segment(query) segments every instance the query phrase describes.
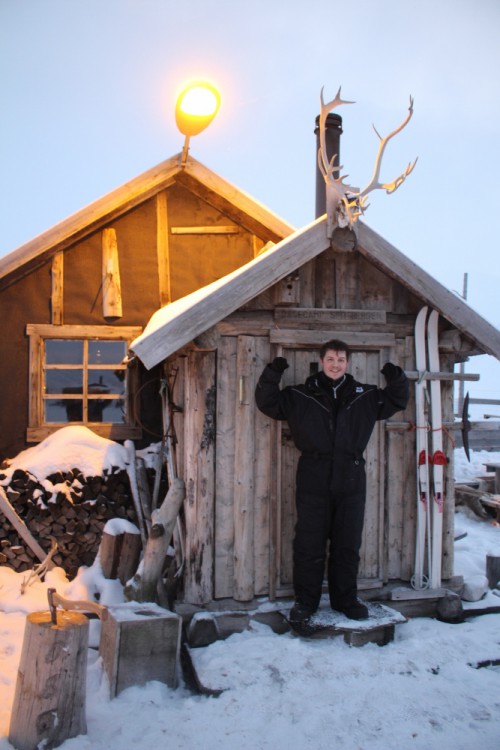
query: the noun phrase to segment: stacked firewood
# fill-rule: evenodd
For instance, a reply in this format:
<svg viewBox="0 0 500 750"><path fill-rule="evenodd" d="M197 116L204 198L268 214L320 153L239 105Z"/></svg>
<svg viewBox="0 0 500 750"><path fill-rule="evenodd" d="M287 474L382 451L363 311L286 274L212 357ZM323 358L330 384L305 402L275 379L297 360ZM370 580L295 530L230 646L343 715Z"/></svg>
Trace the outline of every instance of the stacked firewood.
<svg viewBox="0 0 500 750"><path fill-rule="evenodd" d="M136 524L136 517L128 475L124 470L118 470L100 476L86 477L77 469L67 472L57 472L40 481L27 471L17 469L12 475L8 485L3 485L8 498L14 509L43 549L49 553L53 539L57 544L57 550L53 556L54 563L65 570L69 578L73 578L81 565L92 565L97 554L104 526L110 518L123 518ZM8 521L0 513L0 563L8 565L18 572L30 569L39 561ZM0 483L4 482L7 477L0 472Z"/></svg>

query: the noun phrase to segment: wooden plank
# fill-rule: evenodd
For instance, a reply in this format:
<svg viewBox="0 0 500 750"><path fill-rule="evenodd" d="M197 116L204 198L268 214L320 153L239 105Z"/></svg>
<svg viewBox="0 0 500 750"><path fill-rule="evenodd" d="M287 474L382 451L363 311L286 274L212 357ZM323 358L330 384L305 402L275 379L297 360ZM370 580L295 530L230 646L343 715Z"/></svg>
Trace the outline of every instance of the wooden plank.
<svg viewBox="0 0 500 750"><path fill-rule="evenodd" d="M314 308L289 308L277 308L274 312L274 319L279 326L285 325L290 328L295 324L301 325L319 324L324 326L330 326L349 323L355 324L364 329L365 324L373 324L386 325L386 310L350 309L338 309L332 308L328 309Z"/></svg>
<svg viewBox="0 0 500 750"><path fill-rule="evenodd" d="M102 306L104 318L118 318L123 316L122 304L121 285L119 263L119 257L116 232L114 228L103 228L102 235Z"/></svg>
<svg viewBox="0 0 500 750"><path fill-rule="evenodd" d="M387 505L386 516L386 538L385 561L386 568L384 579L388 580L401 578L401 559L403 543L403 535L406 499L406 491L405 474L406 470L404 446L405 438L404 434L387 430L388 423L386 421L386 448L387 452L386 473L386 501ZM393 360L404 365L405 361L405 341L398 338Z"/></svg>
<svg viewBox="0 0 500 750"><path fill-rule="evenodd" d="M183 226L185 227L178 226L170 228L170 233L177 235L219 235L238 234L242 232L241 226L236 225L207 225L203 226Z"/></svg>
<svg viewBox="0 0 500 750"><path fill-rule="evenodd" d="M61 251L52 257L51 278L52 282L51 295L51 322L54 326L63 324L64 307L63 304L64 277L64 254Z"/></svg>
<svg viewBox="0 0 500 750"><path fill-rule="evenodd" d="M361 305L362 301L361 297L362 289L360 281L360 259L357 253L337 254L336 260L335 291L336 307L358 309Z"/></svg>
<svg viewBox="0 0 500 750"><path fill-rule="evenodd" d="M200 334L251 300L265 288L270 286L292 272L303 263L312 258L318 253L318 248L324 247L327 243L323 225L320 221L295 234L285 243L280 243L274 248L264 253L225 277L223 282L218 281L180 300L176 300L166 308L157 312L141 337L134 341L133 349L148 369L179 349Z"/></svg>
<svg viewBox="0 0 500 750"><path fill-rule="evenodd" d="M455 548L454 537L455 504L454 493L454 449L453 440L445 429L443 439L443 449L448 460L444 468L444 498L442 532L443 530L442 553L442 577L445 581L454 575L454 552ZM441 385L442 414L444 423L454 420L454 382L445 380ZM453 370L454 364L454 358L452 354L446 355L441 353L441 369Z"/></svg>
<svg viewBox="0 0 500 750"><path fill-rule="evenodd" d="M415 456L416 452L416 431L412 430L404 435L403 451L404 493L402 497L404 510L403 519L404 524L403 529L401 552L401 567L400 578L405 581L409 581L413 575L416 537L417 491L417 484L416 479L417 473ZM415 349L413 336L407 336L405 340L405 364L407 368L415 367ZM414 424L416 419L415 410L415 393L414 388L410 388L410 399L404 415Z"/></svg>
<svg viewBox="0 0 500 750"><path fill-rule="evenodd" d="M47 338L79 338L92 337L106 339L116 339L131 340L139 335L142 330L141 326L122 326L100 325L63 325L55 327L50 324L26 324L26 332L28 336L37 335Z"/></svg>
<svg viewBox="0 0 500 750"><path fill-rule="evenodd" d="M217 381L218 385L217 406L216 466L215 533L215 598L228 598L233 596L234 570L234 479L236 400L236 372L237 340L235 336L221 338L218 348L217 365Z"/></svg>
<svg viewBox="0 0 500 750"><path fill-rule="evenodd" d="M368 261L399 282L411 292L421 298L422 302L437 310L450 322L469 338L474 338L484 351L500 359L500 331L479 315L454 293L449 290L365 224L359 221L357 229L358 237L357 249Z"/></svg>
<svg viewBox="0 0 500 750"><path fill-rule="evenodd" d="M391 333L370 333L336 330L333 328L329 330L276 329L270 331L270 342L287 346L295 345L302 346L320 347L324 343L330 339L337 338L344 341L350 346L357 349L377 349L394 346L395 342L395 336Z"/></svg>
<svg viewBox="0 0 500 750"><path fill-rule="evenodd" d="M318 308L334 308L339 306L338 299L336 292L336 261L334 252L330 247L317 257L315 261L315 303Z"/></svg>
<svg viewBox="0 0 500 750"><path fill-rule="evenodd" d="M255 376L255 338L250 336L239 336L237 348L237 368L238 390L236 406L234 499L234 598L238 601L250 601L254 595L254 475L255 450L254 417L255 405L254 400Z"/></svg>
<svg viewBox="0 0 500 750"><path fill-rule="evenodd" d="M274 466L274 456L272 439L275 435L273 428L274 420L267 417L254 406L254 433L255 437L254 452L255 457L254 472L254 495L255 499L254 526L254 587L256 596L269 594L270 570L270 503L276 500L271 498L273 490ZM270 349L268 340L260 337L254 339L255 343L255 360L253 370L254 376L252 386L252 403L254 403L253 396L257 380L265 366L270 360Z"/></svg>
<svg viewBox="0 0 500 750"><path fill-rule="evenodd" d="M215 353L211 351L189 351L187 358L185 405L185 470L186 500L184 505L186 529L186 567L184 592L186 601L192 604L201 605L208 603L213 599L214 483L215 419Z"/></svg>
<svg viewBox="0 0 500 750"><path fill-rule="evenodd" d="M159 299L161 307L170 303L171 299L170 257L169 252L168 217L167 191L165 190L157 194L156 199L156 224L158 275L159 287Z"/></svg>

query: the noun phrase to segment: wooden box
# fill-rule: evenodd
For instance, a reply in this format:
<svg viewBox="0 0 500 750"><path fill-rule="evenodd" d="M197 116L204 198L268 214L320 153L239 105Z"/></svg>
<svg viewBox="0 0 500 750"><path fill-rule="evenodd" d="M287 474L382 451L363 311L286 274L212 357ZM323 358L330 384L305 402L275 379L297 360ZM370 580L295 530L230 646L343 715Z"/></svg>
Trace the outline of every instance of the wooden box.
<svg viewBox="0 0 500 750"><path fill-rule="evenodd" d="M103 660L104 669L109 681L110 689L110 697L114 697L129 686L142 685L155 679L172 687L177 686L182 621L179 616L153 603L131 603L109 608L107 616L102 622L100 645L100 654Z"/></svg>

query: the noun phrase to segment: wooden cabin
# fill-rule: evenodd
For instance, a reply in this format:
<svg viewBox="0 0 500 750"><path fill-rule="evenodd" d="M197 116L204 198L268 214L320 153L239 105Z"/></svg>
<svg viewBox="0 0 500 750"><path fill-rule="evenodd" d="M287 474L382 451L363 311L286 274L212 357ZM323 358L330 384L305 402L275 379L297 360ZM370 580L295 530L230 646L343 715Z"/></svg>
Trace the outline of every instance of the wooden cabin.
<svg viewBox="0 0 500 750"><path fill-rule="evenodd" d="M139 335L155 310L222 277L252 259L267 242L277 242L293 231L292 227L192 158L181 168L181 156L175 156L65 220L0 260L0 313L5 334L1 338L0 403L2 426L0 433L0 461L14 456L28 445L38 442L62 426L74 423L86 425L99 434L115 440L134 439L140 446L161 438L161 412L157 409L159 388L158 368L146 373L145 368L127 365L128 344Z"/></svg>
<svg viewBox="0 0 500 750"><path fill-rule="evenodd" d="M354 232L338 229L332 241L327 239L324 216L298 231L190 157L183 167L177 155L100 200L0 260L0 309L9 334L2 337L0 456L7 459L66 424L82 424L113 440L133 439L139 447L161 440L162 430L161 378L167 377L174 406L177 472L186 482L187 496L184 508L186 562L182 600L197 606L223 602L251 602L257 597L280 598L291 594L291 546L294 523L294 483L297 454L285 424L266 419L254 406L254 388L263 366L277 354L291 362L283 383L301 382L318 367L318 346L332 337L345 339L353 349L351 371L361 381L382 384L381 367L389 359L401 365L416 379L413 334L416 314L424 304L440 311L440 343L444 418L446 423L447 489L444 519L443 579L453 576L453 366L474 354L488 353L500 358L500 332L362 222ZM389 582L410 581L414 560L416 499L415 416L413 400L405 412L378 426L367 449L368 497L359 588L377 590Z"/></svg>
<svg viewBox="0 0 500 750"><path fill-rule="evenodd" d="M184 593L186 601L203 606L219 599L246 603L259 596L280 597L292 594L292 541L295 518L294 485L298 456L286 424L270 420L256 409L253 392L263 367L276 356L285 356L290 364L282 384L301 382L317 369L319 345L332 338L344 339L354 350L349 370L362 382L385 384L379 371L387 360L399 363L415 381L414 326L417 313L424 304L440 311L440 345L443 410L446 432L444 448L448 458L443 532L443 580L453 577L453 526L454 504L453 475L453 393L454 365L471 355L486 352L500 358L500 333L459 299L364 224L360 224L355 235L349 230L337 230L332 243L326 238L326 218L322 217L218 282L158 311L131 349L148 368L163 363L173 388L180 474L187 480L188 496L185 508L187 562ZM413 573L416 526L415 406L413 398L406 411L377 426L366 453L368 489L359 589L379 589L389 582L409 582Z"/></svg>

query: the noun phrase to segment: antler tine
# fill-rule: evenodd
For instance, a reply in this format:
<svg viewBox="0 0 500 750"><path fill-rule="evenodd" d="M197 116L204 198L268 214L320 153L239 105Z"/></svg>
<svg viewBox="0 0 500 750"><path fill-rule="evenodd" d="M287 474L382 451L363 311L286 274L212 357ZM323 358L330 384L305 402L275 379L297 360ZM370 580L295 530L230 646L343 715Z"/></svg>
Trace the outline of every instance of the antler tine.
<svg viewBox="0 0 500 750"><path fill-rule="evenodd" d="M320 92L320 101L321 105L320 110L319 128L320 138L320 147L318 155L318 163L321 171L325 179L331 180L334 171L338 172L342 168L332 166L336 155L335 154L329 161L327 157L325 134L326 119L328 114L337 107L343 104L349 104L354 102L341 99L341 87L340 85L335 97L329 102L325 104L323 95L324 89L324 85Z"/></svg>
<svg viewBox="0 0 500 750"><path fill-rule="evenodd" d="M411 172L416 164L417 158L411 165L409 164L406 170L393 181L390 183L380 183L379 179L380 177L381 164L385 149L389 141L396 135L403 130L413 115L413 107L414 99L410 94L410 102L407 115L403 122L395 129L385 137L381 137L374 125L373 128L380 141L379 148L376 159L373 175L368 185L359 192L360 199L368 193L376 189L385 189L389 193L394 192L402 183Z"/></svg>

